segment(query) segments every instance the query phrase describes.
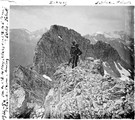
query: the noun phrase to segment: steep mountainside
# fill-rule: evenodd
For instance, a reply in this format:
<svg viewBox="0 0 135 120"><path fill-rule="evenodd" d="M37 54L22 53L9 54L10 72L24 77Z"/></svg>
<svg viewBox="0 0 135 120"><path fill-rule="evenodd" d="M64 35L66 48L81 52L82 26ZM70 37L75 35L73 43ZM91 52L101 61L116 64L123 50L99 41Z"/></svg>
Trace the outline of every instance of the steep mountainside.
<svg viewBox="0 0 135 120"><path fill-rule="evenodd" d="M73 41L75 41L80 44L80 49L82 50L83 54L81 55L81 59L83 60L88 57L93 57L99 59L100 59L104 62L108 62L107 63L109 67L110 68L106 69L107 73L112 74L117 77L121 77L121 73L118 72L120 72L117 68L117 66L121 69L119 66L121 66L129 73L128 75L129 77L133 70L133 69L132 65L127 63L122 59L121 58L116 50L109 44L102 41L98 41L96 44L90 44L90 41L81 36L80 34L73 30L62 26L54 25L52 26L51 26L50 30L45 33L42 37L37 44L35 52L34 61L34 68L38 73L42 74L46 74L51 77L54 72L55 72L56 68L59 64L64 62L68 62L70 55L69 53L72 40ZM106 38L104 37L103 37L104 39Z"/></svg>
<svg viewBox="0 0 135 120"><path fill-rule="evenodd" d="M128 44L123 43L119 40L115 39L117 40L113 40L108 42L112 47L116 49L121 57L127 64L131 64L133 66L134 57L133 52L134 48L133 50L132 42L131 45L126 45Z"/></svg>
<svg viewBox="0 0 135 120"><path fill-rule="evenodd" d="M129 37L127 34L122 31L115 31L111 33L106 33L98 32L92 35L86 34L88 35L83 36L86 38L90 40L92 44L93 43L94 44L99 41L106 42L104 43L108 43L115 49L116 49L120 56L127 64L131 64L133 66L134 57L133 53L134 49L133 44L134 39Z"/></svg>
<svg viewBox="0 0 135 120"><path fill-rule="evenodd" d="M105 43L101 41L98 41L97 43L93 45L89 45L88 48L87 56L91 56L98 59L101 59L104 63L105 68L107 73L108 73L115 76L116 77L122 77L121 74L120 70L123 68L126 72L127 70L128 76L124 75L127 77L131 75L129 74L133 75L133 66L130 64L128 64L122 59L121 58L116 50L109 44ZM125 74L124 72L123 74ZM133 76L132 77L133 79Z"/></svg>

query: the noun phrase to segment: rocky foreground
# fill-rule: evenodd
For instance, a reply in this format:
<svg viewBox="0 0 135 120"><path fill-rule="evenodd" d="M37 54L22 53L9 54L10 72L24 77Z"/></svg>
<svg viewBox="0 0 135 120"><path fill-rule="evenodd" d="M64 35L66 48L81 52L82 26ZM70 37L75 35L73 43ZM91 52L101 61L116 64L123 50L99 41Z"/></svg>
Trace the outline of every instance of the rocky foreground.
<svg viewBox="0 0 135 120"><path fill-rule="evenodd" d="M79 118L83 119L104 118L134 118L134 84L133 80L123 81L117 78L115 78L109 75L104 75L104 69L101 60L94 60L92 57L84 61L81 61L77 67L73 69L69 66L62 64L59 66L53 76L53 82L49 81L34 71L26 68L21 67L17 68L16 72L14 74L14 83L12 83L10 99L10 118L68 118L79 119Z"/></svg>

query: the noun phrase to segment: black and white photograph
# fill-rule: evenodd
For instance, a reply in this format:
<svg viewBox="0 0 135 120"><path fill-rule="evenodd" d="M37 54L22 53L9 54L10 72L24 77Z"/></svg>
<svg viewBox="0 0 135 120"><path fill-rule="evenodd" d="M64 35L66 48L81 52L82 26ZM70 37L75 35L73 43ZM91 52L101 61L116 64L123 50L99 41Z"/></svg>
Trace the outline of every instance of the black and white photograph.
<svg viewBox="0 0 135 120"><path fill-rule="evenodd" d="M134 119L134 113L135 109L134 104L134 29L134 6L60 6L38 5L10 5L9 24L9 56L10 60L9 77L9 118L12 119Z"/></svg>

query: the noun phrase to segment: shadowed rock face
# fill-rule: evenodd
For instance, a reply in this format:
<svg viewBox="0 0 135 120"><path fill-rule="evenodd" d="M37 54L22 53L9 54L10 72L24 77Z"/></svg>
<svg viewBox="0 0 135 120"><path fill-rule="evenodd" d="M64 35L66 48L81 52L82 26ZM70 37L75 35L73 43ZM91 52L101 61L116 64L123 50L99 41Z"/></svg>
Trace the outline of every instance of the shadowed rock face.
<svg viewBox="0 0 135 120"><path fill-rule="evenodd" d="M102 74L102 65L99 61L95 60L93 61L89 60L87 60L79 64L79 66L73 69L64 65L59 66L54 75L55 79L57 83L54 88L50 89L52 94L48 94L45 102L46 104L46 113L45 117L54 118L79 118L83 119L102 118L134 118L133 114L132 114L134 110L133 105L133 81L128 82L126 81L122 81L113 77L109 76L104 77L100 74Z"/></svg>

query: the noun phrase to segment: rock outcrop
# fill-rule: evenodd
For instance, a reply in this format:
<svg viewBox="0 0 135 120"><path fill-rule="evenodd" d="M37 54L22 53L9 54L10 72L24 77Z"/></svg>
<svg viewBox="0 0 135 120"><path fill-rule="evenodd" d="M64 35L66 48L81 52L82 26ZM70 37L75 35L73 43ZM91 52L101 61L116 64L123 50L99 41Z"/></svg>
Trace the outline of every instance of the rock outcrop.
<svg viewBox="0 0 135 120"><path fill-rule="evenodd" d="M48 94L45 102L46 108L45 118L71 118L75 119L75 118L79 119L79 118L83 119L102 118L102 119L107 118L133 118L134 116L134 107L133 109L134 101L133 103L134 97L133 86L134 84L132 80L130 81L122 81L113 77L109 76L104 77L103 74L103 69L100 60L96 60L90 59L78 64L80 65L73 69L64 65L59 66L54 75L56 83L55 85L50 91L51 94Z"/></svg>
<svg viewBox="0 0 135 120"><path fill-rule="evenodd" d="M44 103L46 96L47 95L49 90L53 85L50 81L46 79L42 76L37 73L36 71L20 66L19 66L15 69L14 74L14 78L12 81L10 91L10 117L13 118L26 118L35 117L31 115L33 114L32 113L36 112L41 109L42 109L43 112L44 107Z"/></svg>

